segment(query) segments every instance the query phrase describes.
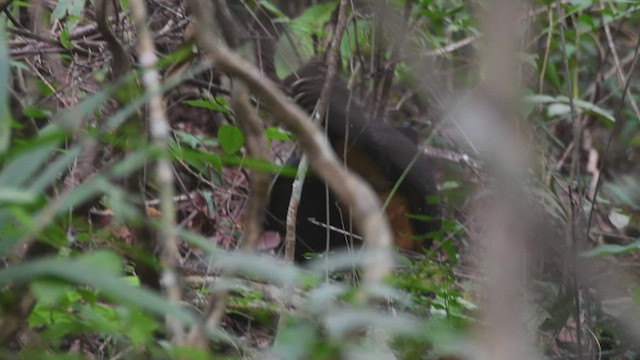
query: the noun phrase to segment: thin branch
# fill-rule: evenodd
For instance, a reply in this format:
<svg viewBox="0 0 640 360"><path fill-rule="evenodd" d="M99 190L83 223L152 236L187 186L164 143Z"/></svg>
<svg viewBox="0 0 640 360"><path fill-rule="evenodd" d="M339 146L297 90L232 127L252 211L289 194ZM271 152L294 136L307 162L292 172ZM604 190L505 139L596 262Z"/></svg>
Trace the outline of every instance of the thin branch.
<svg viewBox="0 0 640 360"><path fill-rule="evenodd" d="M156 67L158 61L152 35L146 24L147 18L146 6L142 0L131 0L132 14L138 34L138 56L142 70L142 84L151 95L148 102L149 118L149 126L153 144L163 152L156 162L156 179L159 190L161 217L159 225L158 241L162 246L162 255L161 260L163 273L161 277L161 284L167 293L169 300L176 305L182 301L182 293L177 269L179 265L177 261L179 256L176 231L175 227L174 182L170 161L168 156L170 141L170 127L167 119L165 104L163 99L159 73ZM181 346L184 342L184 332L182 324L174 318L167 317L166 321L174 337L175 343Z"/></svg>
<svg viewBox="0 0 640 360"><path fill-rule="evenodd" d="M233 95L231 105L235 112L236 117L245 135L245 142L248 156L252 158L264 161L269 163L269 150L265 138L264 130L258 117L250 101L248 90L244 84L240 81L235 81L233 88ZM261 231L266 209L271 176L266 172L252 169L250 183L250 194L245 211L245 227L243 245L244 250L251 250L255 249Z"/></svg>

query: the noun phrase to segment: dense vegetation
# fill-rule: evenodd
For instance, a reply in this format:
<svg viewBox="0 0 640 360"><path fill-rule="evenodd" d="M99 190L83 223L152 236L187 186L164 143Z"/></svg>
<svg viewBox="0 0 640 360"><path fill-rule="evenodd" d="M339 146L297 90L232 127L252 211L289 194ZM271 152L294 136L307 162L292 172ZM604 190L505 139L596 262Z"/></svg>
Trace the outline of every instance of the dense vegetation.
<svg viewBox="0 0 640 360"><path fill-rule="evenodd" d="M21 2L8 0L0 3L0 85L0 134L0 359L138 359L282 358L286 359L575 358L632 359L640 357L640 116L637 62L640 45L640 4L633 1L558 0L523 3L509 0L285 1L78 0ZM241 240L254 236L260 223L258 178L297 172L284 164L289 153L311 149L294 120L285 119L269 93L282 93L279 86L263 88L255 78L262 48L255 44L277 30L273 75L282 79L310 59L322 56L333 41L338 74L376 119L410 131L433 163L443 211L442 230L431 235L438 244L416 258L397 253L393 274L385 274L386 261L330 257L302 266L253 250Z"/></svg>

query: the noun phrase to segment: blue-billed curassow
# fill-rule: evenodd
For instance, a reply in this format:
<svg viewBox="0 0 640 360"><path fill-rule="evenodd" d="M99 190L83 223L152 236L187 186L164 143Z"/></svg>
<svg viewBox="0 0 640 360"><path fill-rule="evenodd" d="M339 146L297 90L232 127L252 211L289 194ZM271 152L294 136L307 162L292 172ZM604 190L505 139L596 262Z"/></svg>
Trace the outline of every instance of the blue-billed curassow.
<svg viewBox="0 0 640 360"><path fill-rule="evenodd" d="M382 203L386 201L396 183L401 181L396 193L391 198L386 209L397 247L407 250L419 251L430 246L431 242L427 234L439 228L439 204L434 199L437 193L430 164L411 140L398 130L384 123L370 121L368 113L358 101L352 97L344 81L337 77L333 85L325 123L327 135L335 151L348 167L367 181L379 195ZM322 253L327 249L326 232L330 233L328 248L332 250L343 249L351 244L358 247L363 241L352 235L348 209L342 208L330 191L327 203L325 183L312 173L307 176L303 188L297 215L295 260L302 261L307 253ZM326 76L326 68L322 62L312 61L285 80L285 85L292 97L302 108L311 114L319 98ZM293 178L280 176L273 186L264 229L273 236L275 231L284 240L286 215L291 192ZM329 204L329 221L327 221L327 204ZM293 159L289 165L297 165Z"/></svg>

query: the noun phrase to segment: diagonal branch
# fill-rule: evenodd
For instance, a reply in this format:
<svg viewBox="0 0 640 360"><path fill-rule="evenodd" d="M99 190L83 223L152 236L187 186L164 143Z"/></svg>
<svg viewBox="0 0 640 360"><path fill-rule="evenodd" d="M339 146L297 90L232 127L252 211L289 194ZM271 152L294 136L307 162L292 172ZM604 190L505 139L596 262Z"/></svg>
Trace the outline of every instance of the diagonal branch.
<svg viewBox="0 0 640 360"><path fill-rule="evenodd" d="M243 80L274 115L278 119L299 138L300 144L308 156L312 168L329 186L336 194L340 201L353 209L354 221L368 243L373 255L364 266L364 276L365 284L374 284L380 281L390 273L392 268L392 256L390 249L392 236L388 223L382 212L379 200L368 184L341 166L329 143L320 130L318 126L311 123L304 111L287 99L274 83L262 76L256 67L231 51L223 44L209 21L214 18L208 3L192 0L192 8L199 10L195 14L196 22L199 27L198 38L207 57L223 70Z"/></svg>

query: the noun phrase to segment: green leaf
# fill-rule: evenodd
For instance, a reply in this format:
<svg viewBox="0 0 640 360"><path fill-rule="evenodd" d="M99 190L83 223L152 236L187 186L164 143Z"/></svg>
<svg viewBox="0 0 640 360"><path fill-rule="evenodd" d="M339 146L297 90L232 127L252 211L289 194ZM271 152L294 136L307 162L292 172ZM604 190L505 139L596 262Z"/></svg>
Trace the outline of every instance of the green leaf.
<svg viewBox="0 0 640 360"><path fill-rule="evenodd" d="M242 132L238 127L231 125L223 125L218 131L218 139L222 148L226 153L231 155L237 153L241 149L244 144L244 136Z"/></svg>
<svg viewBox="0 0 640 360"><path fill-rule="evenodd" d="M55 19L60 20L68 15L71 17L81 17L83 9L85 4L85 0L60 0L56 5L52 14Z"/></svg>
<svg viewBox="0 0 640 360"><path fill-rule="evenodd" d="M552 117L561 116L565 115L570 114L571 110L570 106L567 104L557 103L553 103L547 106L547 116Z"/></svg>
<svg viewBox="0 0 640 360"><path fill-rule="evenodd" d="M130 311L130 320L127 327L129 336L131 340L134 345L141 345L148 341L154 337L154 332L160 327L156 319L152 318L145 314L138 311Z"/></svg>
<svg viewBox="0 0 640 360"><path fill-rule="evenodd" d="M61 0L57 2L57 3L52 14L53 18L57 20L61 20L66 14L68 10L72 7L72 0Z"/></svg>
<svg viewBox="0 0 640 360"><path fill-rule="evenodd" d="M22 111L23 115L24 115L31 118L38 119L46 119L50 117L52 115L50 111L43 109L31 107L24 107Z"/></svg>
<svg viewBox="0 0 640 360"><path fill-rule="evenodd" d="M288 324L283 329L277 333L277 337L274 346L274 351L281 359L300 359L307 358L314 344L318 341L319 335L314 327L310 323L300 322L295 322L291 319Z"/></svg>
<svg viewBox="0 0 640 360"><path fill-rule="evenodd" d="M311 6L306 9L299 17L291 21L291 26L308 34L309 35L320 34L324 34L324 25L330 20L331 16L337 5L337 1L330 1L325 3Z"/></svg>
<svg viewBox="0 0 640 360"><path fill-rule="evenodd" d="M65 28L61 31L60 36L60 40L61 44L64 48L69 50L73 49L73 45L71 41L71 32L67 29L69 28Z"/></svg>
<svg viewBox="0 0 640 360"><path fill-rule="evenodd" d="M119 0L119 3L123 11L129 11L131 7L130 4L131 3L127 0Z"/></svg>
<svg viewBox="0 0 640 360"><path fill-rule="evenodd" d="M67 296L67 293L70 291L71 287L68 282L64 282L59 280L53 279L41 279L35 281L31 284L31 288L35 296L39 303L51 305L56 303Z"/></svg>
<svg viewBox="0 0 640 360"><path fill-rule="evenodd" d="M206 100L187 100L183 102L188 105L196 107L204 108L212 110L221 112L226 114L230 114L230 111L227 106L219 101L217 98L216 101Z"/></svg>
<svg viewBox="0 0 640 360"><path fill-rule="evenodd" d="M214 139L203 136L191 134L180 130L175 130L174 134L180 143L184 143L188 145L192 148L196 149L203 145L206 146L217 146L220 144Z"/></svg>
<svg viewBox="0 0 640 360"><path fill-rule="evenodd" d="M525 97L523 101L534 104L549 104L547 108L547 112L550 117L559 116L568 114L570 111L570 102L568 97L564 96L553 97L548 95L531 95ZM613 114L608 110L602 108L590 102L579 99L572 99L577 112L586 112L594 115L601 120L604 124L608 126L612 125L615 121Z"/></svg>
<svg viewBox="0 0 640 360"><path fill-rule="evenodd" d="M96 251L96 252L85 254L80 258L78 260L79 263L88 265L95 269L104 273L115 275L119 275L122 263L119 257L114 253L106 251Z"/></svg>
<svg viewBox="0 0 640 360"><path fill-rule="evenodd" d="M627 245L621 245L609 244L601 245L591 250L582 253L581 256L589 258L590 257L603 256L623 254L640 251L640 241Z"/></svg>
<svg viewBox="0 0 640 360"><path fill-rule="evenodd" d="M266 134L268 139L273 140L287 141L291 141L294 139L293 138L292 134L287 131L282 130L276 127L268 127L266 130Z"/></svg>
<svg viewBox="0 0 640 360"><path fill-rule="evenodd" d="M286 15L279 10L276 6L271 3L271 1L265 0L259 0L259 4L272 13L278 18L281 19L286 19L287 17Z"/></svg>
<svg viewBox="0 0 640 360"><path fill-rule="evenodd" d="M179 63L186 60L194 57L194 51L192 46L184 46L172 52L161 57L158 61L157 66L163 68L165 68L171 65Z"/></svg>
<svg viewBox="0 0 640 360"><path fill-rule="evenodd" d="M635 137L629 141L629 144L628 144L630 148L636 147L636 146L640 145L640 136L637 136Z"/></svg>

